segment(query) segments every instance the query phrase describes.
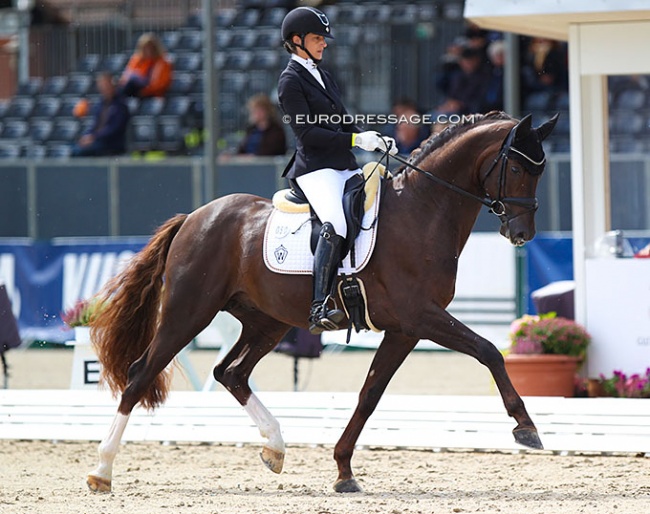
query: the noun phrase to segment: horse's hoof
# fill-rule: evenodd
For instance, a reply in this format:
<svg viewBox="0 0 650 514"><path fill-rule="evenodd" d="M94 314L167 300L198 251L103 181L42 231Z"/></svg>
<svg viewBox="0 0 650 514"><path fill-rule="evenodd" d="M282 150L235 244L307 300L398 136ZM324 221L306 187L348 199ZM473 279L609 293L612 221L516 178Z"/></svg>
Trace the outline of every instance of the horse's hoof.
<svg viewBox="0 0 650 514"><path fill-rule="evenodd" d="M354 478L343 480L338 480L334 486L334 490L338 493L362 493L363 490L358 484Z"/></svg>
<svg viewBox="0 0 650 514"><path fill-rule="evenodd" d="M111 492L111 480L103 478L93 475L88 475L86 483L89 489L94 492Z"/></svg>
<svg viewBox="0 0 650 514"><path fill-rule="evenodd" d="M532 428L522 428L513 430L513 434L517 443L530 448L535 449L544 450L543 446L536 429Z"/></svg>
<svg viewBox="0 0 650 514"><path fill-rule="evenodd" d="M278 474L282 472L283 467L284 457L284 452L278 451L265 446L261 451L260 456L264 464L273 472Z"/></svg>

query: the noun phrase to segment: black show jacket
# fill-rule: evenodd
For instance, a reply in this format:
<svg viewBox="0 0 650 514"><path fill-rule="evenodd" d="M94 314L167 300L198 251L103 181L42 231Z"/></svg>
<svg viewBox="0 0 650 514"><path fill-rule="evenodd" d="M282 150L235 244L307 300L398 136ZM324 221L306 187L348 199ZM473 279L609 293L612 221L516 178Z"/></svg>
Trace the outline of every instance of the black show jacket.
<svg viewBox="0 0 650 514"><path fill-rule="evenodd" d="M280 76L278 87L279 104L284 114L283 121L288 120L296 137L296 152L283 173L287 178L295 178L318 169L329 168L344 170L359 168L356 160L351 151L352 135L361 131L351 121L350 116L343 105L338 87L329 73L319 67L320 74L326 87L325 90L304 66L292 59Z"/></svg>

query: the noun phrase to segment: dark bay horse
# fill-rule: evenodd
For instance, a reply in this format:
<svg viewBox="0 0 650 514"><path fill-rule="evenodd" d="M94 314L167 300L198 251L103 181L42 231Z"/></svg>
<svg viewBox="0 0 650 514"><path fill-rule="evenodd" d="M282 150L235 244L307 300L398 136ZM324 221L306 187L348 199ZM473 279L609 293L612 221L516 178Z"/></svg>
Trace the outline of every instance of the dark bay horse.
<svg viewBox="0 0 650 514"><path fill-rule="evenodd" d="M516 442L534 448L543 448L535 427L506 373L502 356L494 345L469 329L444 310L453 298L458 259L483 204L489 205L502 221L501 233L517 246L535 236L536 186L546 163L541 143L552 131L556 117L533 129L530 116L518 122L504 113L495 112L477 116L430 139L409 157L410 165L387 182L380 212L376 247L369 263L359 275L366 285L370 320L385 333L362 388L356 410L333 451L339 474L334 489L339 492L361 491L350 467L355 443L395 372L420 339L432 340L446 347L469 355L489 368L508 413L518 423L513 431ZM121 393L117 414L105 439L99 444L99 466L87 476L87 484L94 491L111 491L112 467L130 414L136 403L152 409L165 401L169 385L166 366L223 309L238 318L243 327L239 340L214 370L214 376L247 411L266 440L260 456L268 468L277 473L282 471L285 449L278 422L253 393L248 384L249 376L260 359L270 352L291 326L306 328L311 298L311 277L275 274L266 268L262 257L263 233L272 210L271 201L242 193L219 198L189 214L177 215L162 225L147 245L120 275L109 283L101 295L107 305L92 323L92 336L103 371L103 378L115 394Z"/></svg>

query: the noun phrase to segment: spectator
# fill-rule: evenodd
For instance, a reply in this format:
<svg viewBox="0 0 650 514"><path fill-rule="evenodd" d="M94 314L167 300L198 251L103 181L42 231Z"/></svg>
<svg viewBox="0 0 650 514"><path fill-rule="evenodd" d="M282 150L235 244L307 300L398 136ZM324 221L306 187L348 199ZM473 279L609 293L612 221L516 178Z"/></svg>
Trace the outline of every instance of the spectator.
<svg viewBox="0 0 650 514"><path fill-rule="evenodd" d="M422 116L414 103L409 104L404 101L397 110L394 107L393 112L398 115L398 122L395 127L395 140L400 154L410 154L414 149L418 148L421 142L428 136L429 132L426 126L421 123Z"/></svg>
<svg viewBox="0 0 650 514"><path fill-rule="evenodd" d="M120 94L142 98L147 97L157 97L164 96L171 85L173 72L171 64L165 57L165 49L156 35L152 33L144 33L138 40L135 51L129 60L120 80Z"/></svg>
<svg viewBox="0 0 650 514"><path fill-rule="evenodd" d="M525 98L532 94L543 92L548 92L552 94L568 90L568 67L566 47L558 42L550 39L542 38L531 38L523 58L522 71L522 92Z"/></svg>
<svg viewBox="0 0 650 514"><path fill-rule="evenodd" d="M285 132L278 119L275 107L268 96L265 94L261 93L251 97L247 103L247 107L249 114L249 126L246 131L245 137L241 142L237 150L237 154L242 154L262 156L284 155L287 150Z"/></svg>
<svg viewBox="0 0 650 514"><path fill-rule="evenodd" d="M90 130L80 138L78 142L73 147L71 155L75 157L116 155L126 153L126 130L129 117L129 110L123 98L118 94L111 73L103 72L98 75L96 81L98 90L102 97L102 101L95 106L92 111L94 122Z"/></svg>
<svg viewBox="0 0 650 514"><path fill-rule="evenodd" d="M488 57L491 64L488 83L487 83L481 108L481 112L488 112L494 110L503 110L503 83L505 55L505 43L501 40L497 40L489 44L487 51Z"/></svg>
<svg viewBox="0 0 650 514"><path fill-rule="evenodd" d="M461 70L453 76L449 87L447 99L433 110L434 115L447 114L469 114L481 111L483 98L485 97L486 85L489 81L489 70L482 60L482 51L475 48L465 47L462 51L458 63Z"/></svg>

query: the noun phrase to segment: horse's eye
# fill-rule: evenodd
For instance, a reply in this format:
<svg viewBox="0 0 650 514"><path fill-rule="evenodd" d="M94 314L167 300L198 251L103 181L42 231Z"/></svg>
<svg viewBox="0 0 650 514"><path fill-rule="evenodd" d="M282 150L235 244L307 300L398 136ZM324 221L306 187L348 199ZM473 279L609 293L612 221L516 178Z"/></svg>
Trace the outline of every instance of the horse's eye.
<svg viewBox="0 0 650 514"><path fill-rule="evenodd" d="M516 174L518 174L520 172L520 168L517 166L512 166L511 169L512 172Z"/></svg>

